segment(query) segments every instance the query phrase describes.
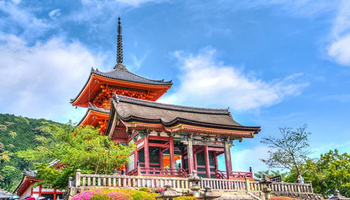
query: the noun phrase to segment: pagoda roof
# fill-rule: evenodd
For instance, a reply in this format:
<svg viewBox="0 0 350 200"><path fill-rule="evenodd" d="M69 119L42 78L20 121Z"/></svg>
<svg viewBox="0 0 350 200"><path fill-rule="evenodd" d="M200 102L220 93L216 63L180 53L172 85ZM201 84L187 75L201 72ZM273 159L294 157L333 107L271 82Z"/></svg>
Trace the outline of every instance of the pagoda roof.
<svg viewBox="0 0 350 200"><path fill-rule="evenodd" d="M148 91L152 93L152 90L156 95L154 101L161 97L172 85L172 81L156 80L148 79L144 77L135 74L129 71L123 66L118 66L118 63L115 68L111 71L106 72L102 72L97 69L91 68L91 72L89 77L84 86L76 97L70 101L74 106L82 106L82 103L86 105L82 107L87 107L89 102L93 99L99 94L100 88L100 84L106 84L110 86L117 86L131 90L137 90L146 92ZM95 83L97 82L98 88Z"/></svg>
<svg viewBox="0 0 350 200"><path fill-rule="evenodd" d="M160 80L156 80L148 79L144 77L137 75L129 71L124 67L117 67L111 71L107 72L102 72L97 69L96 70L92 68L91 74L95 74L108 78L119 80L128 81L138 83L156 85L172 85L172 80L168 81Z"/></svg>
<svg viewBox="0 0 350 200"><path fill-rule="evenodd" d="M231 115L229 109L220 109L202 108L183 106L167 104L132 98L114 94L111 109L111 113L110 118L113 119L115 112L124 124L128 125L129 123L140 122L144 124L153 124L158 127L161 125L167 130L172 129L178 125L181 124L191 125L191 128L196 127L204 127L223 130L222 129L239 131L250 132L254 134L258 133L260 131L260 127L256 126L243 126L234 120ZM113 123L110 119L109 125L109 126ZM107 127L107 131L111 128Z"/></svg>
<svg viewBox="0 0 350 200"><path fill-rule="evenodd" d="M86 118L90 116L91 112L96 112L106 114L108 114L109 116L110 110L102 108L100 108L96 106L89 103L88 109L87 110L84 116L80 121L78 124L78 126L83 122L87 119Z"/></svg>

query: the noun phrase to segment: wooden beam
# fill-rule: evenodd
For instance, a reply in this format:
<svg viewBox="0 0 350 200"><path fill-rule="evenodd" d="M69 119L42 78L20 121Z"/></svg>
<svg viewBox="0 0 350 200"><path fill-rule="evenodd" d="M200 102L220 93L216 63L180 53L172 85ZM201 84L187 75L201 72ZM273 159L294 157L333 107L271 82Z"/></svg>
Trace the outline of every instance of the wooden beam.
<svg viewBox="0 0 350 200"><path fill-rule="evenodd" d="M160 147L169 148L169 144L165 144L153 143L149 143L149 146L154 147Z"/></svg>
<svg viewBox="0 0 350 200"><path fill-rule="evenodd" d="M149 136L149 140L156 140L165 141L169 141L169 138L171 137L167 137L153 136Z"/></svg>

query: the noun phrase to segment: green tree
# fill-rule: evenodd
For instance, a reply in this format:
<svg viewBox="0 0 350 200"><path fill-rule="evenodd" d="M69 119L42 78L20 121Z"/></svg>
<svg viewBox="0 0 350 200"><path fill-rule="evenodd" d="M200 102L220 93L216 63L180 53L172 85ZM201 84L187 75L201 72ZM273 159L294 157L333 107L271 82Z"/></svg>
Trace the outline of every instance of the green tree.
<svg viewBox="0 0 350 200"><path fill-rule="evenodd" d="M347 153L340 154L336 148L335 150L330 150L327 154L321 154L320 159L308 160L308 161L305 167L306 171L304 175L307 179L311 181L313 185L314 192L321 193L326 196L332 195L337 188L343 196L344 195L350 198L350 155Z"/></svg>
<svg viewBox="0 0 350 200"><path fill-rule="evenodd" d="M272 136L266 137L261 140L261 143L267 144L270 148L268 152L270 156L266 159L260 159L270 168L276 168L287 169L291 171L295 171L296 174L303 174L303 166L308 158L307 156L309 153L308 149L309 145L308 140L308 135L312 134L306 131L307 125L304 125L294 131L294 130L290 128L280 128L281 138L277 138Z"/></svg>
<svg viewBox="0 0 350 200"><path fill-rule="evenodd" d="M74 175L76 169L81 169L83 173L97 173L110 174L121 167L127 162L129 161L129 155L134 148L134 146L129 146L125 144L116 143L108 138L110 137L100 135L99 130L94 129L92 126L87 126L83 128L79 127L75 128L70 124L61 126L59 125L50 125L42 128L42 132L50 137L37 136L36 141L42 144L34 149L18 152L18 156L25 159L25 160L34 162L37 164L38 178L43 181L38 184L44 184L48 187L54 187L62 189L66 188L67 186L68 177ZM53 161L57 161L64 166L62 169L57 169L54 164L47 164Z"/></svg>

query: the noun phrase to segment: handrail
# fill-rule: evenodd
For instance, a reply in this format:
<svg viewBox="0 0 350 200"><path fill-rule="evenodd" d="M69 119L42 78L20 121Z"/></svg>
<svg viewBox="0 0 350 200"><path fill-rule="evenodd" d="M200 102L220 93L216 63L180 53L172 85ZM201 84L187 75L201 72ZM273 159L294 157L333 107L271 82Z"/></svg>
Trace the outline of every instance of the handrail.
<svg viewBox="0 0 350 200"><path fill-rule="evenodd" d="M75 188L82 187L86 188L99 187L109 188L118 187L131 187L136 188L145 187L154 188L163 187L167 184L169 184L176 189L183 189L187 190L190 189L192 183L188 182L188 178L180 177L141 176L131 176L115 174L111 175L89 174L81 174L80 171L77 171L75 178L69 178L69 188ZM211 186L212 190L233 191L253 191L259 192L263 190L262 186L259 181L250 180L247 176L245 179L237 180L210 178L202 178L199 183L202 190L207 186ZM312 194L313 192L311 183L302 184L296 183L273 182L270 186L272 192L284 192L302 194ZM183 173L182 170L178 170L177 173ZM171 173L171 169L167 172Z"/></svg>

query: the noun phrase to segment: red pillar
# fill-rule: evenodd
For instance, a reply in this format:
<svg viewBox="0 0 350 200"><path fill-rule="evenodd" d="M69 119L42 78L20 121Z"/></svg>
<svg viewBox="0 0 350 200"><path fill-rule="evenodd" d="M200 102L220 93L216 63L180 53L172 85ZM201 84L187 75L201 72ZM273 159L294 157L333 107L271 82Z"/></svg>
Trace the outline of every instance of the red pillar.
<svg viewBox="0 0 350 200"><path fill-rule="evenodd" d="M53 200L56 200L56 197L57 193L55 192L57 192L55 187L54 189L54 195Z"/></svg>
<svg viewBox="0 0 350 200"><path fill-rule="evenodd" d="M204 146L204 150L205 164L206 174L207 178L208 178L212 177L210 175L210 170L209 155L208 146Z"/></svg>
<svg viewBox="0 0 350 200"><path fill-rule="evenodd" d="M148 174L149 166L150 166L149 163L149 141L147 135L145 135L144 140L144 152L145 162L146 174Z"/></svg>
<svg viewBox="0 0 350 200"><path fill-rule="evenodd" d="M220 169L218 167L218 162L217 153L215 150L214 154L215 162L215 170L216 170Z"/></svg>
<svg viewBox="0 0 350 200"><path fill-rule="evenodd" d="M171 136L170 135L169 141L169 145L170 161L170 168L173 175L173 173L175 169L175 165L174 154L174 140L172 139L175 139Z"/></svg>
<svg viewBox="0 0 350 200"><path fill-rule="evenodd" d="M225 160L226 168L227 178L229 179L231 175L232 169L232 164L231 157L230 148L231 146L229 141L225 141L224 146L225 153L224 151L225 156Z"/></svg>
<svg viewBox="0 0 350 200"><path fill-rule="evenodd" d="M159 152L160 164L160 169L163 169L164 167L163 151L163 149L161 148L159 148Z"/></svg>

